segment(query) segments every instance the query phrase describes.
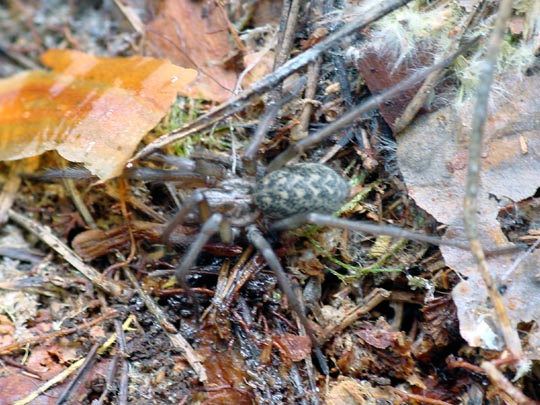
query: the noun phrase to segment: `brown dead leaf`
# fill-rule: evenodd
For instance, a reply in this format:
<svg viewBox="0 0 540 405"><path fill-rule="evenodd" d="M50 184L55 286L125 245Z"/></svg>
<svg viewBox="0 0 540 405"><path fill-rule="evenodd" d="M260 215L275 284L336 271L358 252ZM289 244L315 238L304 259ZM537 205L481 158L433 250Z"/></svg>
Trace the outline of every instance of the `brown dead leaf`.
<svg viewBox="0 0 540 405"><path fill-rule="evenodd" d="M326 403L336 405L367 405L383 403L399 403L401 402L399 397L391 391L372 386L369 382L364 380L360 381L352 378L340 376L337 383L332 385L326 396Z"/></svg>
<svg viewBox="0 0 540 405"><path fill-rule="evenodd" d="M376 94L390 87L399 83L413 75L418 70L433 63L433 53L426 44L418 44L416 53L407 63L399 62L399 56L392 49L368 47L362 51L362 57L358 59L357 66L369 89L372 94ZM379 108L382 116L388 125L393 129L396 119L400 117L414 96L422 85L422 82L406 89L386 102L381 104Z"/></svg>
<svg viewBox="0 0 540 405"><path fill-rule="evenodd" d="M498 211L510 201L518 202L534 194L540 185L540 105L536 92L540 85L540 76L517 78L513 76L499 78L495 88L500 89L491 96L491 109L486 128L486 138L483 152L481 182L478 204L479 227L484 248L509 244L497 220ZM433 215L439 221L449 226L444 238L465 240L463 229L463 204L467 159L467 149L473 105L471 101L461 106L444 108L434 113L419 118L399 139L398 152L399 163L410 194L420 206ZM497 331L497 320L487 301L487 291L470 254L462 250L442 246L441 250L447 264L460 274L466 277L453 291L453 297L457 306L461 334L470 345L500 350L502 343ZM540 285L537 280L534 262L538 263L540 256L539 252L535 252L512 271L511 267L519 255L494 256L488 259L489 267L499 286L504 287L503 297L514 328L520 322L540 319ZM525 141L527 148L522 148Z"/></svg>
<svg viewBox="0 0 540 405"><path fill-rule="evenodd" d="M207 402L212 403L251 404L250 392L250 388L246 383L247 379L244 374L247 368L244 360L237 350L215 350L216 343L213 335L204 333L205 339L201 339L201 345L197 348L197 353L203 360L206 371L208 375L208 386L218 388L209 392ZM225 390L221 387L227 387Z"/></svg>
<svg viewBox="0 0 540 405"><path fill-rule="evenodd" d="M42 57L43 63L52 68L54 72L38 71L24 72L7 79L0 80L0 160L14 160L38 155L49 150L56 150L65 158L71 161L84 163L88 169L104 180L119 176L141 139L161 120L176 97L196 76L195 71L178 67L166 61L138 56L127 58L101 58L75 51L61 50L49 50Z"/></svg>
<svg viewBox="0 0 540 405"><path fill-rule="evenodd" d="M306 336L302 336L286 333L277 338L281 347L287 352L283 354L290 357L290 359L295 362L303 360L309 355L310 355L312 347L310 338Z"/></svg>
<svg viewBox="0 0 540 405"><path fill-rule="evenodd" d="M148 41L148 49L150 53L158 57L165 57L180 66L196 69L199 73L196 80L187 92L190 97L222 102L231 97L236 84L237 76L234 71L226 67L226 61L235 53L229 34L229 24L226 14L216 1L200 2L185 0L165 1L160 2L156 18L147 25L146 30Z"/></svg>
<svg viewBox="0 0 540 405"><path fill-rule="evenodd" d="M410 340L403 331L394 331L384 319L380 318L375 325L365 322L359 323L349 333L337 336L332 344L333 355L336 360L336 364L343 375L358 378L367 378L371 375L384 376L406 380L411 384L423 387L423 383L415 370L415 362L412 357Z"/></svg>
<svg viewBox="0 0 540 405"><path fill-rule="evenodd" d="M246 88L260 79L266 75L272 72L275 55L274 51L262 51L258 52L255 52L244 56L243 60L246 67L249 70L242 81L242 87Z"/></svg>

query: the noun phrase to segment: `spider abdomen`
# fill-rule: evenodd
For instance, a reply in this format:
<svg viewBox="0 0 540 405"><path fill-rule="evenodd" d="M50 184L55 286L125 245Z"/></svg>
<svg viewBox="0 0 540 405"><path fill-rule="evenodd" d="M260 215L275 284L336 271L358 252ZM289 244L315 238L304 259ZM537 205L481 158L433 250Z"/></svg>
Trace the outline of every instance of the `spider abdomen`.
<svg viewBox="0 0 540 405"><path fill-rule="evenodd" d="M297 214L314 212L319 213L331 213L337 210L349 194L349 185L339 174L327 166L316 163L302 163L288 166L271 172L257 182L253 197L256 205L267 216L275 218L284 218Z"/></svg>

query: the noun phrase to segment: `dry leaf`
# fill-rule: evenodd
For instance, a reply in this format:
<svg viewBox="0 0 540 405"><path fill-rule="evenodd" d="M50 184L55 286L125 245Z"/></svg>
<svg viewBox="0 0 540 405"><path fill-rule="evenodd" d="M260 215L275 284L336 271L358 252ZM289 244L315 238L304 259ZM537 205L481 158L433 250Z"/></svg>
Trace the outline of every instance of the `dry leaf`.
<svg viewBox="0 0 540 405"><path fill-rule="evenodd" d="M376 94L397 84L408 78L420 69L433 63L433 52L430 52L428 48L419 44L413 59L407 63L399 63L398 55L389 49L377 49L372 47L368 47L362 51L362 56L357 61L357 66L368 87L372 94ZM396 119L400 117L423 83L419 83L414 86L408 88L379 106L380 113L388 125L393 129Z"/></svg>
<svg viewBox="0 0 540 405"><path fill-rule="evenodd" d="M227 68L227 61L235 53L229 34L229 24L225 12L215 1L201 2L186 0L162 1L155 19L148 24L146 28L149 52L159 57L166 57L179 66L197 69L199 73L194 85L190 87L189 96L219 102L223 102L231 97L236 84L237 76L234 70Z"/></svg>
<svg viewBox="0 0 540 405"><path fill-rule="evenodd" d="M483 151L481 179L478 206L479 227L484 248L509 244L497 220L498 211L510 201L517 202L533 195L540 186L540 107L536 91L540 86L540 77L536 76L519 78L508 76L498 80L496 93L492 94L490 105L491 109L486 128L486 138ZM468 151L467 147L472 119L473 101L459 107L449 107L419 118L399 139L398 152L399 163L410 194L420 206L433 215L438 221L450 225L444 237L465 240L463 228L463 203ZM487 291L470 254L462 250L442 246L442 252L447 264L460 274L466 277L453 291L453 297L457 306L461 333L470 345L494 349L499 349L503 346L497 330L498 323L487 300ZM520 323L540 319L540 288L535 269L540 257L539 252L534 252L512 272L511 267L520 254L490 257L488 261L490 270L499 286L503 288L503 297L514 328ZM525 141L527 148L522 148Z"/></svg>
<svg viewBox="0 0 540 405"><path fill-rule="evenodd" d="M383 403L398 403L402 402L395 393L389 390L382 389L378 387L373 387L367 380L360 380L342 376L339 376L337 382L330 384L330 389L326 391L326 395L325 399L327 404L340 405L367 405Z"/></svg>
<svg viewBox="0 0 540 405"><path fill-rule="evenodd" d="M248 87L266 75L271 73L272 71L275 55L273 51L262 51L258 52L255 52L244 56L243 60L246 67L248 71L241 83L244 88Z"/></svg>
<svg viewBox="0 0 540 405"><path fill-rule="evenodd" d="M52 68L54 72L38 71L25 72L0 81L0 160L15 160L37 155L50 150L56 150L66 159L76 162L83 162L90 171L105 180L119 175L141 139L161 120L176 97L196 76L196 71L178 67L166 61L140 56L125 58L101 58L75 51L61 50L50 50L42 56L43 63Z"/></svg>

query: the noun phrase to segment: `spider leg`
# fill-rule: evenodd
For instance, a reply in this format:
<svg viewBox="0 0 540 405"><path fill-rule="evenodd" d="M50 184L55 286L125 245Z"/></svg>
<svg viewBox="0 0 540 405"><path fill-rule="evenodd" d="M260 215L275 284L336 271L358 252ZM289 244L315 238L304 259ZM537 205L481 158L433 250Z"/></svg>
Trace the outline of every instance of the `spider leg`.
<svg viewBox="0 0 540 405"><path fill-rule="evenodd" d="M167 242L172 232L185 218L197 205L203 222L206 221L210 218L211 214L211 210L205 197L203 193L199 191L195 191L190 197L186 199L182 208L168 224L165 228L161 237L162 241L165 243Z"/></svg>
<svg viewBox="0 0 540 405"><path fill-rule="evenodd" d="M179 265L175 270L175 276L179 285L186 291L186 293L194 305L195 315L196 319L198 319L198 302L191 290L187 282L186 277L193 265L199 254L212 236L219 232L224 221L223 215L214 212L203 225L200 232L194 241L190 246Z"/></svg>
<svg viewBox="0 0 540 405"><path fill-rule="evenodd" d="M445 58L429 67L419 71L391 87L390 87L378 94L373 96L366 101L351 109L345 114L320 130L305 138L297 142L292 144L284 151L273 159L266 172L269 173L280 168L297 156L301 156L304 152L343 128L349 126L362 115L376 108L396 95L424 80L432 73L448 66L457 57L466 51L477 42L478 37L464 44L457 50Z"/></svg>
<svg viewBox="0 0 540 405"><path fill-rule="evenodd" d="M292 308L297 315L312 343L313 351L316 356L322 372L324 375L328 375L329 371L326 361L320 349L319 344L304 312L303 307L294 292L291 286L290 281L281 265L279 260L268 241L263 236L259 229L254 225L247 227L247 238L256 248L264 258L270 268L274 273L277 278L279 286L289 301Z"/></svg>
<svg viewBox="0 0 540 405"><path fill-rule="evenodd" d="M313 213L295 215L278 221L271 226L271 230L287 230L297 228L306 224L311 224L324 226L328 226L376 235L385 235L397 238L404 238L439 245L443 244L467 250L469 249L468 243L462 243L454 241L445 241L440 238L405 230L399 227L388 225L376 224L364 221L355 221L339 218L329 215Z"/></svg>
<svg viewBox="0 0 540 405"><path fill-rule="evenodd" d="M248 173L251 175L256 175L256 165L255 161L256 155L267 133L279 111L282 106L290 102L300 91L304 86L307 80L302 76L291 91L285 94L281 94L275 93L268 104L266 105L264 115L260 118L259 123L250 143L247 148L242 158L242 160Z"/></svg>
<svg viewBox="0 0 540 405"><path fill-rule="evenodd" d="M376 224L363 221L355 221L339 218L329 215L313 213L307 214L300 214L289 217L276 222L269 228L272 230L287 230L297 228L306 224L310 224L333 227L355 231L368 233L374 235L385 235L397 238L404 238L437 245L444 245L454 247L465 250L470 250L468 242L463 242L448 240L444 240L438 237L431 236L416 232L408 231L396 226ZM504 246L488 251L493 254L506 253L512 250L521 248L518 246L513 245L509 247Z"/></svg>

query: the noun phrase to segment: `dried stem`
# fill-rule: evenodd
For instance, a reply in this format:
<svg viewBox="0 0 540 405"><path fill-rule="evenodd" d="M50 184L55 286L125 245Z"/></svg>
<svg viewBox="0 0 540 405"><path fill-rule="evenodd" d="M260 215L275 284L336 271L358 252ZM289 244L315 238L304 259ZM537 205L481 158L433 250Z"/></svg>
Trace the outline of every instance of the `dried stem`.
<svg viewBox="0 0 540 405"><path fill-rule="evenodd" d="M429 67L412 75L406 79L384 91L352 109L338 119L312 135L293 144L273 160L267 169L267 173L279 169L292 159L301 155L305 151L329 136L350 125L368 111L375 109L382 103L422 81L431 73L445 67L450 63L458 56L467 50L476 43L477 39L474 40L464 45L457 51L448 57Z"/></svg>
<svg viewBox="0 0 540 405"><path fill-rule="evenodd" d="M485 370L488 377L494 385L505 393L514 400L516 404L525 405L531 405L538 404L538 402L532 400L525 395L523 393L520 389L516 387L505 377L503 373L499 371L495 365L490 362L485 361L481 363L481 367Z"/></svg>
<svg viewBox="0 0 540 405"><path fill-rule="evenodd" d="M464 204L464 216L465 228L473 256L478 265L485 283L497 317L500 323L501 331L508 349L517 359L522 357L522 349L517 331L513 329L503 301L487 265L486 258L479 239L477 211L477 200L480 184L480 169L482 142L487 114L490 89L492 84L494 73L507 23L511 15L512 9L512 0L502 0L500 4L499 9L483 63L481 67L479 84L477 92L477 98L473 113L472 129L469 150L468 168Z"/></svg>
<svg viewBox="0 0 540 405"><path fill-rule="evenodd" d="M132 165L134 161L138 160L173 142L209 127L215 123L244 109L248 103L275 87L288 77L316 60L323 52L331 48L335 43L365 27L400 7L410 2L412 0L389 0L376 5L361 16L347 24L324 40L284 64L274 72L266 76L251 86L251 88L217 107L207 114L179 129L162 136L149 144L141 150L128 162L128 166Z"/></svg>

